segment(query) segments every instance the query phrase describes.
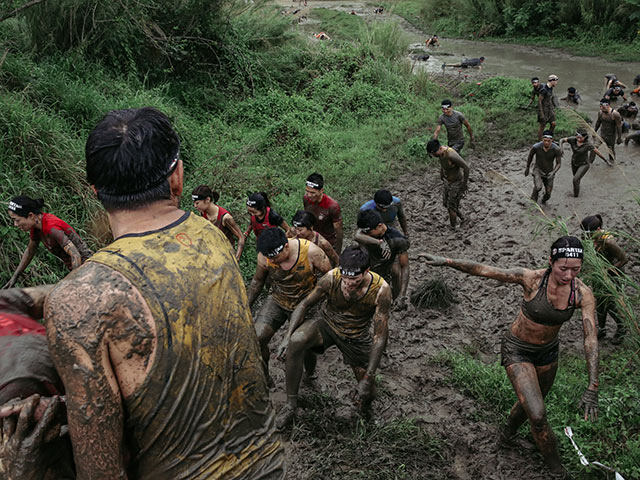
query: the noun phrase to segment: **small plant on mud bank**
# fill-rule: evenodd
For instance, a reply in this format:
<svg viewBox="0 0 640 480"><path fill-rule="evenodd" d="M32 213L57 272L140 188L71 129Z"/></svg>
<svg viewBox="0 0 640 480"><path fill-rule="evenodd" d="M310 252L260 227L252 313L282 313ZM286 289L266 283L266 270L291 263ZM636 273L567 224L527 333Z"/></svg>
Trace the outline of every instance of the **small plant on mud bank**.
<svg viewBox="0 0 640 480"><path fill-rule="evenodd" d="M410 299L412 304L419 308L434 308L444 310L454 303L458 303L452 291L446 284L444 280L440 278L426 280L416 287L411 294Z"/></svg>
<svg viewBox="0 0 640 480"><path fill-rule="evenodd" d="M368 422L341 417L337 412L339 405L335 400L323 395L308 397L305 403L308 407L303 412L291 433L290 442L301 455L295 462L298 472L289 472L301 478L348 480L354 479L380 480L397 479L440 478L442 470L448 463L443 442L439 439L429 435L414 419L395 419L389 422Z"/></svg>

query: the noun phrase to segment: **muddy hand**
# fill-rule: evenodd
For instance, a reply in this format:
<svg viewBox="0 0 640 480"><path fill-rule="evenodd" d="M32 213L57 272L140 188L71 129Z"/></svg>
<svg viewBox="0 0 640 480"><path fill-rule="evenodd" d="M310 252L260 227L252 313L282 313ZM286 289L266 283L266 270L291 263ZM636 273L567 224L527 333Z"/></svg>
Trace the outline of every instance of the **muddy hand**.
<svg viewBox="0 0 640 480"><path fill-rule="evenodd" d="M2 419L3 425L2 445L0 447L0 468L3 478L10 480L33 480L42 478L46 472L47 466L42 456L45 443L58 437L60 432L60 424L55 420L57 412L61 402L59 397L53 397L39 422L35 422L34 415L36 407L40 401L39 395L33 395L27 399L20 413L15 429L11 434L5 424L13 419L8 418Z"/></svg>
<svg viewBox="0 0 640 480"><path fill-rule="evenodd" d="M582 396L580 403L580 407L584 407L584 419L592 422L597 421L598 407L598 391L596 390L586 389Z"/></svg>
<svg viewBox="0 0 640 480"><path fill-rule="evenodd" d="M289 339L285 338L278 347L276 353L276 358L281 361L284 361L286 357L286 354L288 346L288 340Z"/></svg>
<svg viewBox="0 0 640 480"><path fill-rule="evenodd" d="M447 264L447 259L444 257L434 255L427 253L422 255L423 258L425 258L425 263L432 266L443 266Z"/></svg>
<svg viewBox="0 0 640 480"><path fill-rule="evenodd" d="M371 400L372 392L373 378L366 376L359 382L357 386L356 397L356 404L360 407L364 404Z"/></svg>
<svg viewBox="0 0 640 480"><path fill-rule="evenodd" d="M395 311L399 311L406 310L408 304L406 296L401 296L396 299L393 306Z"/></svg>
<svg viewBox="0 0 640 480"><path fill-rule="evenodd" d="M385 261L391 258L391 250L386 240L382 240L380 244L381 254L382 252L382 257Z"/></svg>

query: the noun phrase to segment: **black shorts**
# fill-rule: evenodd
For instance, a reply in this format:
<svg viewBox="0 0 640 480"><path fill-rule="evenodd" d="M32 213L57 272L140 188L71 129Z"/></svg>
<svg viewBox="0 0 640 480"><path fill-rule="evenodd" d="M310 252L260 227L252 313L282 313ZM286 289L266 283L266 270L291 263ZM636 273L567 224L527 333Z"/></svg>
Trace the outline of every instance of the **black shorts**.
<svg viewBox="0 0 640 480"><path fill-rule="evenodd" d="M367 368L369 361L372 344L372 340L371 336L368 332L360 339L352 339L345 337L333 329L323 318L317 319L317 326L322 336L323 342L323 346L313 350L319 353L324 353L331 345L336 345L343 355L343 362L347 365L356 367Z"/></svg>
<svg viewBox="0 0 640 480"><path fill-rule="evenodd" d="M505 367L517 363L530 363L537 367L551 364L558 361L559 343L557 338L549 343L541 345L531 344L516 337L508 330L503 337L501 347L501 365Z"/></svg>

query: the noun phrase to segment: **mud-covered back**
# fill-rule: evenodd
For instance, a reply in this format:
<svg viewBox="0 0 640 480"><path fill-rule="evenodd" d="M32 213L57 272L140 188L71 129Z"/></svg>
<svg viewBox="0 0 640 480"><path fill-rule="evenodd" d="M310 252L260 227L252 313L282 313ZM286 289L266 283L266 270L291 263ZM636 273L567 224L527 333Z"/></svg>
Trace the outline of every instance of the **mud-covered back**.
<svg viewBox="0 0 640 480"><path fill-rule="evenodd" d="M273 410L270 404L257 341L244 286L231 246L220 230L204 219L187 213L181 219L159 231L121 237L89 260L107 265L127 277L143 295L155 319L157 332L157 348L149 374L138 390L125 401L125 433L132 460L130 472L137 479L279 479L284 477L284 456L281 444L274 432Z"/></svg>

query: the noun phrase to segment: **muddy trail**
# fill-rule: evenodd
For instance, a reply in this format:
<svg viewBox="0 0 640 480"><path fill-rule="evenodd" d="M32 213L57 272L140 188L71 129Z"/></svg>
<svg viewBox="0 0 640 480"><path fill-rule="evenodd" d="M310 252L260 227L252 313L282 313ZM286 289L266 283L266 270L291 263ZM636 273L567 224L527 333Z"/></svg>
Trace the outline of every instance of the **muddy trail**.
<svg viewBox="0 0 640 480"><path fill-rule="evenodd" d="M575 199L571 193L570 153L565 151L562 168L557 174L553 193L547 205L539 208L529 200L533 184L531 177L524 177L528 149L479 155L467 146L462 155L471 167L469 190L460 207L468 220L454 232L449 227L447 214L442 202L442 182L435 164L405 174L383 186L402 199L409 220L411 277L409 291L428 279L442 279L453 292L458 302L443 310L410 308L392 315L389 340L378 374L378 398L374 404L374 423L385 424L404 419L412 419L430 435L442 441L438 461L425 457L418 459L421 473L403 477L390 476L381 478L452 479L547 479L548 475L539 455L522 449L499 450L495 444L499 423L488 420L487 408L450 383L451 370L437 358L444 351L464 351L487 363L498 361L502 333L515 318L522 298L520 287L465 275L456 270L426 266L420 258L425 252L480 261L503 267L543 268L552 237L539 229L550 219L564 218L573 234L578 232L580 219L587 215L602 213L606 227L637 234L640 226L637 199L638 171L636 163L639 146L616 147L622 154L613 169L598 159L583 180L581 196ZM322 441L329 441L329 435L302 435L314 426L342 422L356 429L353 421L349 422L355 379L336 348L331 348L318 360L319 392L303 387L301 391L301 412L294 428L286 432L290 479L361 478L355 466L331 463L334 459L322 457ZM578 313L560 332L561 355L583 355L581 321ZM272 374L276 383L272 398L278 410L285 401L283 364L272 358ZM640 277L640 253L636 247L622 243L631 257L626 271L637 281ZM313 413L325 418L312 426L304 423ZM606 339L600 349L607 352L614 348ZM273 351L282 337L281 331L271 342ZM531 112L532 138L537 127L535 117ZM309 2L309 8L321 3L337 5L333 2Z"/></svg>

